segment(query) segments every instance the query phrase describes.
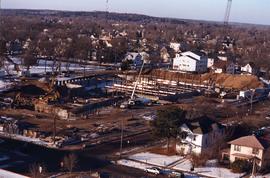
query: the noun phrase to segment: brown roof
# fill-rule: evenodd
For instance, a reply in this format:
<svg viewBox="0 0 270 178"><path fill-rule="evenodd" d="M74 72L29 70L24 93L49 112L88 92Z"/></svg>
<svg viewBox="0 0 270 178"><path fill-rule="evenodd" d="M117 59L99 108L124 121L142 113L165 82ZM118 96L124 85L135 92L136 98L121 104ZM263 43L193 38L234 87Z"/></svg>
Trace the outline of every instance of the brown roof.
<svg viewBox="0 0 270 178"><path fill-rule="evenodd" d="M213 67L216 68L220 68L225 70L227 66L227 61L217 60L218 61L214 61L214 63Z"/></svg>
<svg viewBox="0 0 270 178"><path fill-rule="evenodd" d="M252 135L253 136L245 136L237 139L230 142L228 143L230 144L249 147L253 148L264 149L265 149L265 148L259 140L258 140L256 136Z"/></svg>

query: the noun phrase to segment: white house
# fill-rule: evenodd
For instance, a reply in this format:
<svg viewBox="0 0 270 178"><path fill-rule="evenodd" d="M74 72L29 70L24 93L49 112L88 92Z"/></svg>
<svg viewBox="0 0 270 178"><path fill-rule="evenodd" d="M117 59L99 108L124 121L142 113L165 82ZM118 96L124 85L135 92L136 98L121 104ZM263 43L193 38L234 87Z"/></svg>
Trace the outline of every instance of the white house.
<svg viewBox="0 0 270 178"><path fill-rule="evenodd" d="M232 164L235 160L241 159L239 160L246 160L252 162L255 158L257 165L261 168L266 168L270 163L270 151L269 147L270 143L270 139L269 135L260 136L260 137L253 135L249 135L251 136L244 136L230 142L229 141L230 146L229 153L229 159Z"/></svg>
<svg viewBox="0 0 270 178"><path fill-rule="evenodd" d="M207 67L210 68L214 65L214 60L215 62L214 58L208 58L208 60Z"/></svg>
<svg viewBox="0 0 270 178"><path fill-rule="evenodd" d="M177 54L175 58L173 60L173 69L176 70L184 71L189 72L197 72L202 73L207 71L208 61L208 57L204 55L200 54L197 54L193 52L188 51L180 54Z"/></svg>
<svg viewBox="0 0 270 178"><path fill-rule="evenodd" d="M216 145L216 144L224 139L226 134L225 127L209 118L205 117L203 117L189 123L184 124L179 128L181 129L180 133L180 139L179 143L177 143L176 147L176 151L179 153L186 154L193 153L200 154L211 151Z"/></svg>
<svg viewBox="0 0 270 178"><path fill-rule="evenodd" d="M251 62L246 65L242 67L241 68L241 72L242 72L255 75L258 73L258 69L255 65L255 64Z"/></svg>

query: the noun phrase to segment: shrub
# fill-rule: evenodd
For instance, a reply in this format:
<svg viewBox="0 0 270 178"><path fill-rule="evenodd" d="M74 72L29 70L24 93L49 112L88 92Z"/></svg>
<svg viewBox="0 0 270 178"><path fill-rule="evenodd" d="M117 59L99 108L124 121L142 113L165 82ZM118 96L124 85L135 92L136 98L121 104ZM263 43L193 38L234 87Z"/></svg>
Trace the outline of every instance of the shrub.
<svg viewBox="0 0 270 178"><path fill-rule="evenodd" d="M251 163L247 162L249 161L243 160L235 160L231 165L231 167L232 171L236 173L240 173L249 171L251 167Z"/></svg>
<svg viewBox="0 0 270 178"><path fill-rule="evenodd" d="M204 166L206 163L208 159L209 161L208 156L209 155L204 154L203 156L202 154L200 155L193 153L192 152L191 157L190 161L191 161L193 166L196 167Z"/></svg>

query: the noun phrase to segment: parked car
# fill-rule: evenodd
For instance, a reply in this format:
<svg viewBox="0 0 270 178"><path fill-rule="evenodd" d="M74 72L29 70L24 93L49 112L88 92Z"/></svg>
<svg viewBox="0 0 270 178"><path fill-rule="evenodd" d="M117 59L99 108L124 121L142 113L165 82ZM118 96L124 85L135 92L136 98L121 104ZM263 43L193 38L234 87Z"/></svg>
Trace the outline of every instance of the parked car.
<svg viewBox="0 0 270 178"><path fill-rule="evenodd" d="M146 172L149 173L156 174L157 175L162 173L160 172L162 172L160 168L154 167L150 168L146 168Z"/></svg>
<svg viewBox="0 0 270 178"><path fill-rule="evenodd" d="M184 178L185 177L184 173L175 171L172 171L169 176L170 177Z"/></svg>
<svg viewBox="0 0 270 178"><path fill-rule="evenodd" d="M153 113L150 113L143 115L142 118L147 121L151 121L155 120L157 116Z"/></svg>

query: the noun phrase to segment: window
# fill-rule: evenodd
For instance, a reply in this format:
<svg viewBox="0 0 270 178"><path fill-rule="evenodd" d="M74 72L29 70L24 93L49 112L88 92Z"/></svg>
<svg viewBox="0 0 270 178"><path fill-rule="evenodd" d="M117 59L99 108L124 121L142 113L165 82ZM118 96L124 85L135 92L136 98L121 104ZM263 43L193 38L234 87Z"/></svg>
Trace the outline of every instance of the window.
<svg viewBox="0 0 270 178"><path fill-rule="evenodd" d="M196 135L193 136L193 141L196 141Z"/></svg>
<svg viewBox="0 0 270 178"><path fill-rule="evenodd" d="M252 149L252 154L258 155L259 153L259 149L255 148Z"/></svg>
<svg viewBox="0 0 270 178"><path fill-rule="evenodd" d="M234 146L234 151L236 151L240 152L241 150L241 146L235 145Z"/></svg>
<svg viewBox="0 0 270 178"><path fill-rule="evenodd" d="M188 135L187 132L182 132L181 135L181 139L186 139Z"/></svg>

